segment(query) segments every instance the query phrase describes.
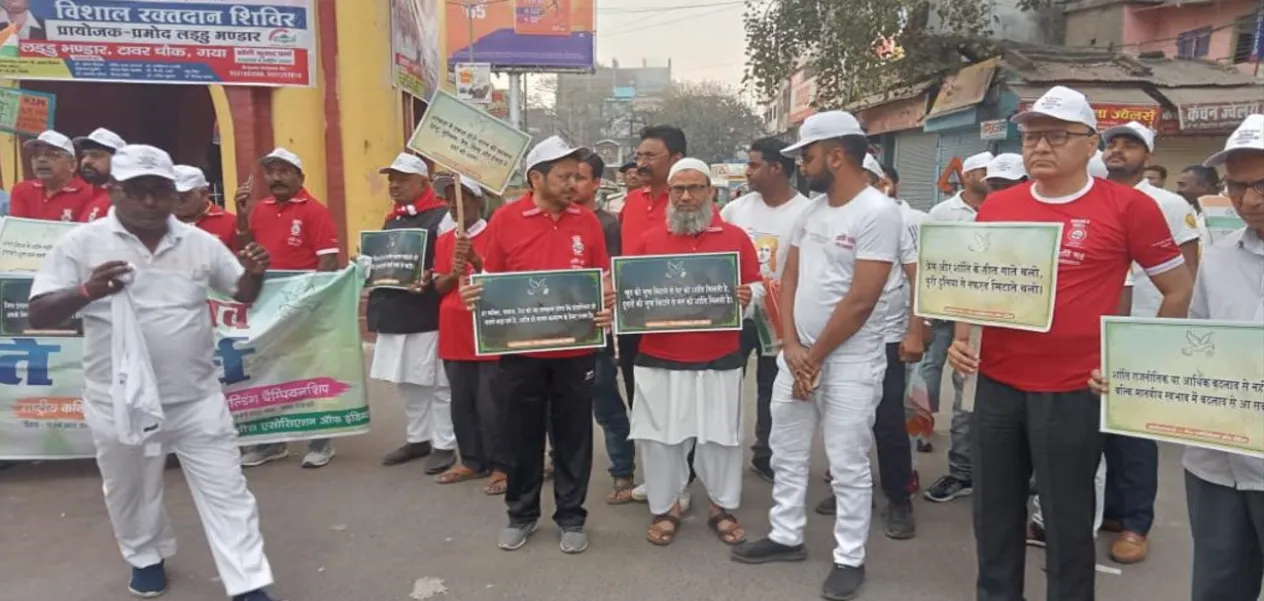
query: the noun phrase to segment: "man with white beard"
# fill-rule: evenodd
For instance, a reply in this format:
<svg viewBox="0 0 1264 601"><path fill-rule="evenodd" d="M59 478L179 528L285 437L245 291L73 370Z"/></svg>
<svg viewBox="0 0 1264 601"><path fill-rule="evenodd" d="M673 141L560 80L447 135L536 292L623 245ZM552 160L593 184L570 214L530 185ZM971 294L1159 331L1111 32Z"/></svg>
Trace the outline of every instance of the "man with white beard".
<svg viewBox="0 0 1264 601"><path fill-rule="evenodd" d="M677 534L683 510L678 500L689 481L690 467L688 458L691 448L696 448L693 464L711 499L708 524L724 544L735 545L745 541L744 531L731 512L740 506L742 467L740 398L744 360L740 342L740 331L725 331L642 334L635 363L635 390L629 439L639 440L648 501L653 518L646 538L659 547L670 544ZM669 171L666 226L649 231L625 251L627 255L674 255L696 253L738 252L739 282L735 293L744 309L762 289L760 262L746 231L723 221L714 209L715 189L710 182L709 167L699 159L685 158L675 163ZM607 305L612 306L616 299L608 298Z"/></svg>
<svg viewBox="0 0 1264 601"><path fill-rule="evenodd" d="M869 144L856 118L843 111L826 111L809 117L800 129L800 139L784 153L799 156L800 169L814 192L823 192L804 212L792 233L781 298L784 350L772 400L773 427L770 437L775 475L769 537L735 548L731 558L744 564L804 560L805 497L809 475L812 444L817 423L821 422L837 507L833 569L823 585L822 596L830 600L852 600L864 582L865 547L872 511L872 480L868 454L873 442L872 431L886 367L883 336L883 291L898 256L903 223L899 207L870 185L862 164Z"/></svg>

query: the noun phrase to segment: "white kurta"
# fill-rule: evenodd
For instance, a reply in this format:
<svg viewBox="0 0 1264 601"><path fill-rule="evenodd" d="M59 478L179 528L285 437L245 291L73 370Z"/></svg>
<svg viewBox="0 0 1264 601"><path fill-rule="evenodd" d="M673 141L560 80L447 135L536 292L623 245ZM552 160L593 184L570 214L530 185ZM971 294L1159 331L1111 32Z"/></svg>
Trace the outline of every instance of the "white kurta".
<svg viewBox="0 0 1264 601"><path fill-rule="evenodd" d="M635 390L629 439L646 440L672 445L694 438L698 444L712 443L724 446L741 446L741 427L740 398L742 375L742 369L720 371L714 370L698 371L662 369L637 366L634 370Z"/></svg>
<svg viewBox="0 0 1264 601"><path fill-rule="evenodd" d="M399 384L406 383L430 387L448 387L441 360L437 358L438 332L426 332L409 334L378 334L370 371L371 378Z"/></svg>

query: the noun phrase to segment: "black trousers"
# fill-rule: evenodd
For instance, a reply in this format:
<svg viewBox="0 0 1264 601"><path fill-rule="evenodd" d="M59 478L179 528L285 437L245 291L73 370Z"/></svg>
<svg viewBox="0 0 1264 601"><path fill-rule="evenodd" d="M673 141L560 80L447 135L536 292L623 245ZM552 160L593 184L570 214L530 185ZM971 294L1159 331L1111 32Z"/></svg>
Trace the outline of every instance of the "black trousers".
<svg viewBox="0 0 1264 601"><path fill-rule="evenodd" d="M1206 481L1187 471L1185 475L1187 504L1193 541L1193 569L1191 601L1254 601L1259 599L1264 571L1264 491L1236 490Z"/></svg>
<svg viewBox="0 0 1264 601"><path fill-rule="evenodd" d="M1033 470L1039 491L1046 532L1047 601L1094 601L1096 552L1093 536L1095 505L1094 479L1103 448L1099 427L1100 397L1086 390L1062 393L1036 393L1023 391L979 375L970 441L974 452L973 479L973 518L978 560L977 601L1023 601L1027 507L1030 480Z"/></svg>
<svg viewBox="0 0 1264 601"><path fill-rule="evenodd" d="M757 328L753 321L747 320L743 325L741 336L742 352L746 361L753 352L756 356L756 382L757 386L755 442L752 448L752 462L770 462L771 452L768 441L772 423L771 414L771 399L773 386L779 371L776 357L766 357L761 354L761 346Z"/></svg>
<svg viewBox="0 0 1264 601"><path fill-rule="evenodd" d="M877 451L880 482L885 495L891 504L904 504L909 502L911 494L910 488L912 477L912 451L905 418L904 395L906 376L905 365L899 358L899 343L887 343L886 348L887 365L883 383L883 393L877 409L873 430Z"/></svg>
<svg viewBox="0 0 1264 601"><path fill-rule="evenodd" d="M1104 453L1107 466L1107 478L1105 495L1104 518L1119 521L1123 530L1148 536L1154 519L1154 508L1158 486L1158 449L1156 441L1139 438L1107 434L1104 438Z"/></svg>
<svg viewBox="0 0 1264 601"><path fill-rule="evenodd" d="M639 350L640 335L619 335L617 339L619 356L618 361L619 369L623 378L628 408L630 409L633 403L635 387L634 382L634 362Z"/></svg>
<svg viewBox="0 0 1264 601"><path fill-rule="evenodd" d="M501 452L500 417L494 387L498 366L495 361L443 361L444 367L450 386L452 421L462 462L467 467L477 472L493 470L507 470L507 464Z"/></svg>
<svg viewBox="0 0 1264 601"><path fill-rule="evenodd" d="M556 509L552 519L561 527L582 527L588 515L584 507L591 471L593 448L593 385L595 377L595 354L572 358L542 359L511 355L501 357L497 376L504 438L507 446L505 454L509 464L506 497L509 520L514 526L539 520L546 436L551 434L555 457L554 496Z"/></svg>

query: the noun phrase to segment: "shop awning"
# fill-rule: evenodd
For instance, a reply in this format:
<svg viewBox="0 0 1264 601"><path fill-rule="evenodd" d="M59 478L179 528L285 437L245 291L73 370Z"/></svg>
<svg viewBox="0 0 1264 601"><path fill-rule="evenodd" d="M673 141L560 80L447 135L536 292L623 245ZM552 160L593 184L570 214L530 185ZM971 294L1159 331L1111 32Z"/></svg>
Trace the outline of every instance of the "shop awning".
<svg viewBox="0 0 1264 601"><path fill-rule="evenodd" d="M1136 121L1152 129L1158 129L1162 108L1160 102L1140 88L1130 87L1096 86L1076 85L1072 83L1066 85L1084 94L1096 110L1099 131L1132 121ZM1008 88L1019 97L1018 111L1026 110L1052 86L1034 86L1009 84Z"/></svg>
<svg viewBox="0 0 1264 601"><path fill-rule="evenodd" d="M984 100L991 85L1000 62L1000 58L992 58L963 68L956 72L944 77L938 94L932 106L926 115L927 119L947 115L975 106Z"/></svg>
<svg viewBox="0 0 1264 601"><path fill-rule="evenodd" d="M1177 108L1181 132L1205 132L1209 133L1233 131L1247 115L1264 112L1264 86L1243 86L1238 87L1166 88L1159 88L1159 92Z"/></svg>
<svg viewBox="0 0 1264 601"><path fill-rule="evenodd" d="M844 110L854 112L880 106L884 104L910 99L918 96L927 91L935 82L933 79L913 84L870 95L845 105Z"/></svg>

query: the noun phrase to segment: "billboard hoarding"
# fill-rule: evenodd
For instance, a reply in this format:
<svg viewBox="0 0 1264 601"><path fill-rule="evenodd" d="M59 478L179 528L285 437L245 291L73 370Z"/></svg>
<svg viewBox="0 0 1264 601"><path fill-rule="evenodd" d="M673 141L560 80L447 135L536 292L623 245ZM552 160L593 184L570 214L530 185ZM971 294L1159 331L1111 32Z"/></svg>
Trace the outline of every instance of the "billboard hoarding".
<svg viewBox="0 0 1264 601"><path fill-rule="evenodd" d="M449 66L461 62L487 62L497 71L593 71L595 55L595 21L594 0L516 0L479 2L471 0L469 4L454 2L445 4L446 55Z"/></svg>
<svg viewBox="0 0 1264 601"><path fill-rule="evenodd" d="M439 86L441 67L439 44L438 0L392 0L392 78L393 86L421 100L427 100Z"/></svg>

